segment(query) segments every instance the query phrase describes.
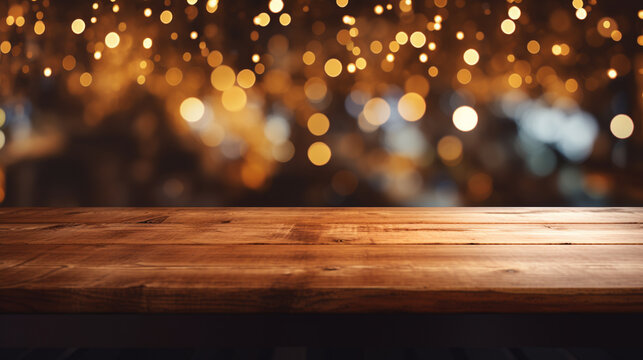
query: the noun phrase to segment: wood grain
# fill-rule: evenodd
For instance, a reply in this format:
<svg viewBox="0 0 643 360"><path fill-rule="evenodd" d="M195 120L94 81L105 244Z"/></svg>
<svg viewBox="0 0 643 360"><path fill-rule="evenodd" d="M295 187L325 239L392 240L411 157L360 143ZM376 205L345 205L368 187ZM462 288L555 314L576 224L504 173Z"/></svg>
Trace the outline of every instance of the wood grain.
<svg viewBox="0 0 643 360"><path fill-rule="evenodd" d="M161 208L1 208L0 213L0 312L65 312L239 313L250 312L296 313L447 312L643 312L643 208Z"/></svg>

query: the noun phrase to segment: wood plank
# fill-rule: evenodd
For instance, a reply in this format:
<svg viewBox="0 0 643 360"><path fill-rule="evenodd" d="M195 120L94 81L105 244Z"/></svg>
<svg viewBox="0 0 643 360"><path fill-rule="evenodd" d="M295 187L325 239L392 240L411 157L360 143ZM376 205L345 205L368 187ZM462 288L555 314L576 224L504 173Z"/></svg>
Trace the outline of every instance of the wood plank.
<svg viewBox="0 0 643 360"><path fill-rule="evenodd" d="M25 246L3 245L0 275L0 311L79 312L123 311L152 312L455 312L488 311L498 312L533 311L567 312L572 311L643 311L643 246L603 245L560 246L556 245L506 246L411 245L402 247L393 245L336 247L309 245L274 246L268 245L195 245L173 246L161 245L61 246L39 245L37 251Z"/></svg>
<svg viewBox="0 0 643 360"><path fill-rule="evenodd" d="M164 223L178 223L202 225L224 223L270 224L276 221L290 223L313 224L348 224L353 223L374 224L465 224L518 223L545 224L580 223L595 224L600 223L643 224L643 208L514 208L480 208L0 208L0 223L5 224L29 223L33 224L66 223L137 223L141 222Z"/></svg>
<svg viewBox="0 0 643 360"><path fill-rule="evenodd" d="M422 244L505 245L520 244L542 245L549 244L622 244L643 245L643 224L472 224L380 224L374 223L304 224L276 221L270 224L225 223L199 225L178 223L143 224L133 223L96 223L0 224L0 238L3 244L74 244L78 245L143 244L170 244L174 245L193 244L261 244L280 245L313 244L341 245Z"/></svg>

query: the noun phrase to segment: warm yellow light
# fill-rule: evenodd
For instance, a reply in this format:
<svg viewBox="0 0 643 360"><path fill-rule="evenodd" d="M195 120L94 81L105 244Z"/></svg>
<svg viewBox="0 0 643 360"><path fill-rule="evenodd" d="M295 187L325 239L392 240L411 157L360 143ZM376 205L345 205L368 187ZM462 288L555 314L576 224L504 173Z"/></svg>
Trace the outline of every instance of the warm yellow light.
<svg viewBox="0 0 643 360"><path fill-rule="evenodd" d="M430 77L436 77L438 74L439 73L439 69L435 66L431 66L427 71Z"/></svg>
<svg viewBox="0 0 643 360"><path fill-rule="evenodd" d="M535 54L539 53L540 49L540 44L535 40L530 40L527 45L527 49L531 54Z"/></svg>
<svg viewBox="0 0 643 360"><path fill-rule="evenodd" d="M324 70L327 75L331 77L335 77L339 76L342 71L342 65L341 63L338 59L332 58L328 60L327 60L324 66Z"/></svg>
<svg viewBox="0 0 643 360"><path fill-rule="evenodd" d="M461 157L463 148L462 143L458 138L454 136L449 135L444 137L439 141L437 146L438 154L442 160L448 164L452 164L458 161Z"/></svg>
<svg viewBox="0 0 643 360"><path fill-rule="evenodd" d="M467 132L473 130L476 126L478 122L478 115L476 111L472 107L468 106L462 106L457 108L454 112L452 116L453 123L455 127L459 130L463 132Z"/></svg>
<svg viewBox="0 0 643 360"><path fill-rule="evenodd" d="M420 48L423 47L426 42L426 36L421 32L417 31L413 33L412 33L410 37L410 42L412 46L416 48Z"/></svg>
<svg viewBox="0 0 643 360"><path fill-rule="evenodd" d="M152 14L152 10L150 8L146 8L144 11L144 16L146 17L150 17Z"/></svg>
<svg viewBox="0 0 643 360"><path fill-rule="evenodd" d="M283 26L288 26L291 22L291 17L288 13L284 13L280 15L279 20L280 24Z"/></svg>
<svg viewBox="0 0 643 360"><path fill-rule="evenodd" d="M478 63L479 59L479 55L477 51L474 49L469 49L464 52L463 57L464 60L467 64L472 66Z"/></svg>
<svg viewBox="0 0 643 360"><path fill-rule="evenodd" d="M328 130L330 125L329 120L325 114L319 113L315 113L308 118L307 125L308 129L311 134L318 136L324 135Z"/></svg>
<svg viewBox="0 0 643 360"><path fill-rule="evenodd" d="M514 88L519 88L522 84L523 80L521 76L520 75L516 73L513 73L509 75L508 80L509 85Z"/></svg>
<svg viewBox="0 0 643 360"><path fill-rule="evenodd" d="M513 34L516 28L514 21L510 19L504 19L501 24L501 28L502 32L506 34Z"/></svg>
<svg viewBox="0 0 643 360"><path fill-rule="evenodd" d="M102 52L100 51L95 51L94 54L94 59L96 60L100 60L102 57Z"/></svg>
<svg viewBox="0 0 643 360"><path fill-rule="evenodd" d="M143 41L143 47L146 49L148 49L152 47L153 43L152 39L150 38L145 38Z"/></svg>
<svg viewBox="0 0 643 360"><path fill-rule="evenodd" d="M115 32L109 32L105 37L105 45L110 48L114 48L118 46L120 42L120 38L118 34Z"/></svg>
<svg viewBox="0 0 643 360"><path fill-rule="evenodd" d="M468 84L472 80L472 76L471 72L467 69L461 69L457 72L456 77L458 81L459 82L464 85Z"/></svg>
<svg viewBox="0 0 643 360"><path fill-rule="evenodd" d="M420 95L416 93L411 92L407 93L401 97L398 103L398 111L402 118L408 121L416 121L420 119L425 114L426 108L426 104L424 98Z"/></svg>
<svg viewBox="0 0 643 360"><path fill-rule="evenodd" d="M381 15L383 13L384 9L382 5L376 5L374 8L374 13L378 15Z"/></svg>
<svg viewBox="0 0 643 360"><path fill-rule="evenodd" d="M403 45L407 43L408 41L408 36L405 32L401 31L397 33L395 37L395 40L398 44Z"/></svg>
<svg viewBox="0 0 643 360"><path fill-rule="evenodd" d="M386 55L386 61L391 62L393 62L395 58L393 54L390 53Z"/></svg>
<svg viewBox="0 0 643 360"><path fill-rule="evenodd" d="M86 87L90 86L92 82L93 79L91 74L87 72L84 72L84 73L80 75L79 81L81 85L81 86Z"/></svg>
<svg viewBox="0 0 643 360"><path fill-rule="evenodd" d="M349 63L347 66L347 71L350 73L354 73L356 71L356 67L354 63Z"/></svg>
<svg viewBox="0 0 643 360"><path fill-rule="evenodd" d="M74 32L76 34L81 34L85 29L85 22L81 19L76 19L72 22L71 26L72 32Z"/></svg>
<svg viewBox="0 0 643 360"><path fill-rule="evenodd" d="M52 69L49 67L45 67L43 70L43 75L46 77L50 77L52 74Z"/></svg>
<svg viewBox="0 0 643 360"><path fill-rule="evenodd" d="M420 62L425 63L428 61L428 55L424 53L421 53L418 58Z"/></svg>
<svg viewBox="0 0 643 360"><path fill-rule="evenodd" d="M205 112L205 108L203 102L199 99L194 97L191 97L184 99L180 106L180 114L185 121L191 122L195 122L201 119Z"/></svg>
<svg viewBox="0 0 643 360"><path fill-rule="evenodd" d="M237 75L236 79L238 84L243 88L250 88L255 84L256 78L254 72L248 69L245 69L240 71Z"/></svg>
<svg viewBox="0 0 643 360"><path fill-rule="evenodd" d="M374 126L379 126L385 123L389 119L391 112L390 106L384 99L375 97L371 99L364 105L363 112L364 117L368 123Z"/></svg>
<svg viewBox="0 0 643 360"><path fill-rule="evenodd" d="M618 75L617 71L614 69L612 68L607 71L607 76L611 79L615 79Z"/></svg>
<svg viewBox="0 0 643 360"><path fill-rule="evenodd" d="M632 119L628 115L620 114L615 116L611 121L610 126L611 131L614 136L620 139L625 139L629 137L633 134L634 128L634 123Z"/></svg>
<svg viewBox="0 0 643 360"><path fill-rule="evenodd" d="M212 71L210 79L213 87L218 90L224 91L230 88L234 85L236 76L232 68L226 65L222 65L217 67Z"/></svg>
<svg viewBox="0 0 643 360"><path fill-rule="evenodd" d="M382 43L379 41L376 40L371 42L370 47L371 52L372 52L375 54L379 54L383 49Z"/></svg>
<svg viewBox="0 0 643 360"><path fill-rule="evenodd" d="M45 25L43 21L39 20L35 22L34 27L34 33L38 35L42 35L45 31Z"/></svg>
<svg viewBox="0 0 643 360"><path fill-rule="evenodd" d="M521 10L517 6L513 6L508 9L508 15L511 19L516 20L521 17Z"/></svg>
<svg viewBox="0 0 643 360"><path fill-rule="evenodd" d="M283 10L284 6L284 4L282 0L270 0L269 3L269 10L274 13L278 13Z"/></svg>
<svg viewBox="0 0 643 360"><path fill-rule="evenodd" d="M254 17L253 22L256 25L263 27L267 26L270 22L270 16L268 13L264 12L263 12L258 15Z"/></svg>
<svg viewBox="0 0 643 360"><path fill-rule="evenodd" d="M309 147L307 153L308 157L312 164L318 166L322 166L328 163L331 157L331 149L325 143L321 142L315 142Z"/></svg>
<svg viewBox="0 0 643 360"><path fill-rule="evenodd" d="M358 69L363 70L365 67L366 69L367 64L366 60L362 57L360 57L356 59L355 64Z"/></svg>
<svg viewBox="0 0 643 360"><path fill-rule="evenodd" d="M456 34L456 38L459 40L462 40L464 37L464 33L462 31L458 31Z"/></svg>
<svg viewBox="0 0 643 360"><path fill-rule="evenodd" d="M165 75L166 81L169 85L174 86L176 86L180 84L183 78L183 76L182 72L179 68L173 67L172 67L167 70Z"/></svg>
<svg viewBox="0 0 643 360"><path fill-rule="evenodd" d="M435 42L430 42L428 45L428 49L432 51L433 51L436 49L436 45Z"/></svg>
<svg viewBox="0 0 643 360"><path fill-rule="evenodd" d="M580 8L576 10L575 15L579 20L584 20L587 16L587 12L584 8Z"/></svg>
<svg viewBox="0 0 643 360"><path fill-rule="evenodd" d="M168 10L164 10L160 15L160 19L163 24L168 24L172 21L173 17L173 16L172 12Z"/></svg>
<svg viewBox="0 0 643 360"><path fill-rule="evenodd" d="M0 43L0 52L3 52L1 53L6 54L10 52L12 47L11 43L9 41L5 40Z"/></svg>
<svg viewBox="0 0 643 360"><path fill-rule="evenodd" d="M305 65L312 65L315 61L315 54L311 51L307 51L303 54L302 59Z"/></svg>
<svg viewBox="0 0 643 360"><path fill-rule="evenodd" d="M247 96L244 90L237 86L232 86L232 87L224 91L221 98L222 102L224 108L229 111L234 112L242 110L245 106L247 102Z"/></svg>
<svg viewBox="0 0 643 360"><path fill-rule="evenodd" d="M254 63L258 63L260 60L260 55L258 54L253 54L251 58L251 59Z"/></svg>

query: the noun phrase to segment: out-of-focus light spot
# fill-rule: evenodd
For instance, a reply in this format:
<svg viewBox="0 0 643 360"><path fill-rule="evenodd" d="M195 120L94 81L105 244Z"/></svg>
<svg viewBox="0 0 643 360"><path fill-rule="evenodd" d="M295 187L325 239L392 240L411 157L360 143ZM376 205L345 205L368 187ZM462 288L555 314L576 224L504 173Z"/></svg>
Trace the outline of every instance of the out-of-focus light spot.
<svg viewBox="0 0 643 360"><path fill-rule="evenodd" d="M308 65L312 65L315 61L315 54L311 51L305 51L302 57L304 64Z"/></svg>
<svg viewBox="0 0 643 360"><path fill-rule="evenodd" d="M395 41L391 41L389 44L389 50L393 52L398 52L400 48L400 44L399 43Z"/></svg>
<svg viewBox="0 0 643 360"><path fill-rule="evenodd" d="M384 9L382 5L376 5L374 8L374 13L378 15L381 15L383 13Z"/></svg>
<svg viewBox="0 0 643 360"><path fill-rule="evenodd" d="M428 61L428 55L424 53L421 53L418 58L420 62L425 63Z"/></svg>
<svg viewBox="0 0 643 360"><path fill-rule="evenodd" d="M195 122L201 119L204 115L205 109L203 102L199 99L195 97L191 97L184 99L180 106L180 114L185 121L190 122Z"/></svg>
<svg viewBox="0 0 643 360"><path fill-rule="evenodd" d="M276 160L283 163L290 161L294 155L295 151L294 143L287 141L283 143L278 145L274 145L272 150L272 154L275 159Z"/></svg>
<svg viewBox="0 0 643 360"><path fill-rule="evenodd" d="M308 157L312 164L318 166L322 166L328 163L331 157L331 149L325 143L321 142L316 142L311 144L309 148L307 153Z"/></svg>
<svg viewBox="0 0 643 360"><path fill-rule="evenodd" d="M6 111L5 113L4 109L0 108L0 127L4 126L4 125L6 121Z"/></svg>
<svg viewBox="0 0 643 360"><path fill-rule="evenodd" d="M408 36L405 32L401 31L397 33L395 37L395 40L398 44L403 45L407 43L408 41Z"/></svg>
<svg viewBox="0 0 643 360"><path fill-rule="evenodd" d="M12 47L11 43L9 41L5 40L0 43L0 52L3 52L1 53L6 54L10 52Z"/></svg>
<svg viewBox="0 0 643 360"><path fill-rule="evenodd" d="M428 71L429 76L434 77L436 77L438 75L439 71L437 67L436 66L432 66L428 69L427 73Z"/></svg>
<svg viewBox="0 0 643 360"><path fill-rule="evenodd" d="M50 77L52 74L52 69L49 67L45 67L43 70L43 75L46 77Z"/></svg>
<svg viewBox="0 0 643 360"><path fill-rule="evenodd" d="M458 31L456 34L456 38L459 40L465 39L464 38L464 33L462 31Z"/></svg>
<svg viewBox="0 0 643 360"><path fill-rule="evenodd" d="M152 47L153 43L152 39L150 38L145 38L143 41L143 47L146 49L150 49Z"/></svg>
<svg viewBox="0 0 643 360"><path fill-rule="evenodd" d="M341 63L338 59L332 58L328 60L327 60L324 66L324 70L327 75L331 77L335 77L339 76L342 71L342 65Z"/></svg>
<svg viewBox="0 0 643 360"><path fill-rule="evenodd" d="M82 34L85 29L85 22L81 19L76 19L72 22L71 26L72 32L74 32L76 34Z"/></svg>
<svg viewBox="0 0 643 360"><path fill-rule="evenodd" d="M95 16L90 18L90 22L93 24L97 22L97 18Z"/></svg>
<svg viewBox="0 0 643 360"><path fill-rule="evenodd" d="M288 26L291 22L291 17L288 13L284 13L280 15L279 20L280 24L283 26Z"/></svg>
<svg viewBox="0 0 643 360"><path fill-rule="evenodd" d="M264 134L269 141L274 144L278 145L287 142L291 132L290 130L290 126L287 120L281 116L277 115L269 115L264 128Z"/></svg>
<svg viewBox="0 0 643 360"><path fill-rule="evenodd" d="M100 51L95 51L94 54L94 59L96 60L100 60L102 57L102 52Z"/></svg>
<svg viewBox="0 0 643 360"><path fill-rule="evenodd" d="M255 84L256 78L254 72L248 69L245 69L240 71L237 75L236 79L238 84L243 88L250 88Z"/></svg>
<svg viewBox="0 0 643 360"><path fill-rule="evenodd" d="M580 8L576 10L575 15L579 20L584 20L587 16L587 12L584 8Z"/></svg>
<svg viewBox="0 0 643 360"><path fill-rule="evenodd" d="M139 85L143 85L144 84L146 80L145 76L141 74L142 75L137 76L137 80L136 80Z"/></svg>
<svg viewBox="0 0 643 360"><path fill-rule="evenodd" d="M552 47L552 54L557 56L562 54L562 49L560 45L558 44L554 44Z"/></svg>
<svg viewBox="0 0 643 360"><path fill-rule="evenodd" d="M350 73L354 73L356 71L356 67L354 63L349 63L347 66L347 71Z"/></svg>
<svg viewBox="0 0 643 360"><path fill-rule="evenodd" d="M34 24L34 33L38 35L42 35L45 31L45 25L43 21L39 20Z"/></svg>
<svg viewBox="0 0 643 360"><path fill-rule="evenodd" d="M329 120L325 114L319 113L315 113L308 118L307 125L308 129L311 134L318 136L324 135L328 130L330 125Z"/></svg>
<svg viewBox="0 0 643 360"><path fill-rule="evenodd" d="M439 140L437 147L438 154L443 161L448 165L456 165L462 155L463 148L462 143L458 138L454 136L448 135Z"/></svg>
<svg viewBox="0 0 643 360"><path fill-rule="evenodd" d="M462 106L457 108L454 112L452 116L453 123L456 128L461 131L466 132L473 130L476 126L478 122L478 116L476 110L469 106Z"/></svg>
<svg viewBox="0 0 643 360"><path fill-rule="evenodd" d="M576 92L578 89L578 83L575 79L571 78L565 82L565 86L566 90L572 93Z"/></svg>
<svg viewBox="0 0 643 360"><path fill-rule="evenodd" d="M284 6L284 4L282 0L270 0L269 3L269 10L274 13L278 13L283 10Z"/></svg>
<svg viewBox="0 0 643 360"><path fill-rule="evenodd" d="M622 34L619 30L615 30L611 32L610 36L612 39L613 40L618 42L619 41L622 39Z"/></svg>
<svg viewBox="0 0 643 360"><path fill-rule="evenodd" d="M168 10L164 10L160 15L160 21L164 24L168 24L172 21L173 17L173 16L172 12Z"/></svg>
<svg viewBox="0 0 643 360"><path fill-rule="evenodd" d="M118 46L120 42L120 38L118 34L115 32L109 32L105 37L105 45L110 48L114 48Z"/></svg>
<svg viewBox="0 0 643 360"><path fill-rule="evenodd" d="M347 6L349 1L347 0L336 0L336 3L338 7L343 8Z"/></svg>
<svg viewBox="0 0 643 360"><path fill-rule="evenodd" d="M456 77L459 83L465 85L472 81L472 76L471 72L467 69L461 69L456 73Z"/></svg>
<svg viewBox="0 0 643 360"><path fill-rule="evenodd" d="M376 97L371 99L364 105L363 112L364 117L366 121L370 124L374 126L379 126L385 123L389 119L391 112L390 106L384 99Z"/></svg>
<svg viewBox="0 0 643 360"><path fill-rule="evenodd" d="M263 27L267 26L270 22L270 16L268 13L264 12L261 13L253 18L253 23L256 25Z"/></svg>
<svg viewBox="0 0 643 360"><path fill-rule="evenodd" d="M428 44L428 48L430 51L434 51L436 48L436 44L435 42L431 42Z"/></svg>
<svg viewBox="0 0 643 360"><path fill-rule="evenodd" d="M183 78L183 76L182 71L178 68L174 67L170 67L167 71L165 75L166 80L168 84L172 86L176 86L180 84Z"/></svg>
<svg viewBox="0 0 643 360"><path fill-rule="evenodd" d="M610 130L614 136L620 139L625 139L629 137L633 134L634 128L634 124L632 119L628 115L622 114L614 116L610 123Z"/></svg>
<svg viewBox="0 0 643 360"><path fill-rule="evenodd" d="M260 55L258 54L253 54L251 58L251 59L254 63L258 63L260 60Z"/></svg>
<svg viewBox="0 0 643 360"><path fill-rule="evenodd" d="M375 54L379 54L383 49L382 43L380 41L376 40L370 43L370 50Z"/></svg>
<svg viewBox="0 0 643 360"><path fill-rule="evenodd" d="M405 120L410 121L416 121L420 119L424 114L426 110L426 103L424 99L421 95L412 92L406 94L401 97L398 103L398 112Z"/></svg>
<svg viewBox="0 0 643 360"><path fill-rule="evenodd" d="M315 103L319 102L324 99L327 93L327 87L325 82L321 79L316 77L311 77L313 78L308 79L304 85L304 91L306 96L310 101Z"/></svg>
<svg viewBox="0 0 643 360"><path fill-rule="evenodd" d="M535 54L539 53L540 49L540 45L538 41L534 40L530 40L527 45L527 49L531 54Z"/></svg>
<svg viewBox="0 0 643 360"><path fill-rule="evenodd" d="M210 79L213 87L218 90L224 91L230 88L234 85L235 81L235 74L231 67L224 65L222 65L217 67L212 71Z"/></svg>
<svg viewBox="0 0 643 360"><path fill-rule="evenodd" d="M367 64L366 60L362 57L359 57L355 62L357 68L361 70L363 70L365 67L366 69Z"/></svg>
<svg viewBox="0 0 643 360"><path fill-rule="evenodd" d="M0 149L2 149L4 147L6 140L4 132L0 130ZM4 191L1 186L0 189L0 201L1 203L4 199Z"/></svg>
<svg viewBox="0 0 643 360"><path fill-rule="evenodd" d="M412 33L410 37L410 42L412 46L416 48L420 48L424 46L426 42L426 36L421 32L417 31L413 33Z"/></svg>
<svg viewBox="0 0 643 360"><path fill-rule="evenodd" d="M522 84L523 80L521 76L520 75L516 73L513 73L509 75L508 80L507 80L510 86L514 88L519 88Z"/></svg>
<svg viewBox="0 0 643 360"><path fill-rule="evenodd" d="M247 96L244 90L237 86L232 86L232 87L223 91L222 98L222 103L224 108L229 111L234 112L242 110L246 106L247 100Z"/></svg>
<svg viewBox="0 0 643 360"><path fill-rule="evenodd" d="M493 183L492 178L488 175L484 173L477 173L471 176L467 182L468 191L473 200L478 201L482 201L487 199L492 194L493 188Z"/></svg>
<svg viewBox="0 0 643 360"><path fill-rule="evenodd" d="M81 86L86 87L90 86L92 82L93 79L91 74L89 72L85 72L80 75L79 81L81 85Z"/></svg>
<svg viewBox="0 0 643 360"><path fill-rule="evenodd" d="M504 19L501 24L501 28L502 32L509 35L510 34L514 33L514 32L516 28L514 21L510 19Z"/></svg>
<svg viewBox="0 0 643 360"><path fill-rule="evenodd" d="M474 49L469 49L464 52L463 57L464 60L467 64L472 66L478 63L479 59L479 55L477 51Z"/></svg>
<svg viewBox="0 0 643 360"><path fill-rule="evenodd" d="M192 31L190 34L190 38L194 40L198 38L198 33L196 31Z"/></svg>
<svg viewBox="0 0 643 360"><path fill-rule="evenodd" d="M152 10L149 8L144 9L144 13L143 11L145 17L150 17L152 14Z"/></svg>
<svg viewBox="0 0 643 360"><path fill-rule="evenodd" d="M517 20L521 15L521 11L519 7L515 6L511 6L508 10L508 15L510 19Z"/></svg>
<svg viewBox="0 0 643 360"><path fill-rule="evenodd" d="M637 38L637 42L639 46L643 46L643 35L639 35Z"/></svg>
<svg viewBox="0 0 643 360"><path fill-rule="evenodd" d="M390 54L387 54L385 58L387 62L393 62L395 60L395 56L393 54L389 53Z"/></svg>
<svg viewBox="0 0 643 360"><path fill-rule="evenodd" d="M73 55L68 55L64 57L62 61L62 65L65 70L70 71L74 69L76 65L76 60Z"/></svg>
<svg viewBox="0 0 643 360"><path fill-rule="evenodd" d="M206 11L210 13L214 13L217 9L218 7L218 0L208 0L206 4Z"/></svg>
<svg viewBox="0 0 643 360"><path fill-rule="evenodd" d="M118 4L114 4L116 5L113 5L112 10L114 13L118 13L120 9L119 5Z"/></svg>
<svg viewBox="0 0 643 360"><path fill-rule="evenodd" d="M612 68L607 71L607 76L611 79L615 79L618 75L617 71L614 69Z"/></svg>

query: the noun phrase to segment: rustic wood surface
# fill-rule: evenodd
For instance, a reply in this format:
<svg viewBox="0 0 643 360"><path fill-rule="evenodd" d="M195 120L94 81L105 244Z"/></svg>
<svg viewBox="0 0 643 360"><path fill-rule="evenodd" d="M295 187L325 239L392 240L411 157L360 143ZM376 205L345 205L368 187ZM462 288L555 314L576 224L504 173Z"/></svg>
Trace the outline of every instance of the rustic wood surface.
<svg viewBox="0 0 643 360"><path fill-rule="evenodd" d="M643 312L643 208L0 208L0 313L64 312L219 313L267 312L271 313L526 312Z"/></svg>

